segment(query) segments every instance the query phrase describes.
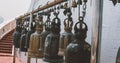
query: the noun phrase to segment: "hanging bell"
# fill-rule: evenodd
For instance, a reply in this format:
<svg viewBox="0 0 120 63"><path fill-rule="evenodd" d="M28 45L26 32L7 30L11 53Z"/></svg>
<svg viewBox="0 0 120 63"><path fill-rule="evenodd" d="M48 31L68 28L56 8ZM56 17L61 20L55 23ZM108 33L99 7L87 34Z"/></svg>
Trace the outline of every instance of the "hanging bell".
<svg viewBox="0 0 120 63"><path fill-rule="evenodd" d="M44 25L45 27L45 31L41 33L40 42L41 40L40 45L39 51L43 52L44 50L45 40L47 36L50 32L51 22L49 17L51 16L48 16L47 20Z"/></svg>
<svg viewBox="0 0 120 63"><path fill-rule="evenodd" d="M35 30L35 26L33 26L33 23L28 23L31 25L28 27L28 31L26 35L26 41L25 48L27 48L28 50L29 46L30 38L31 34L35 32L34 28ZM30 18L31 17L27 18L30 19Z"/></svg>
<svg viewBox="0 0 120 63"><path fill-rule="evenodd" d="M117 4L117 0L111 0L114 6Z"/></svg>
<svg viewBox="0 0 120 63"><path fill-rule="evenodd" d="M16 22L16 27L14 32L13 35L13 43L15 47L16 48L20 48L20 42L21 32L21 28L19 23L18 22L18 18Z"/></svg>
<svg viewBox="0 0 120 63"><path fill-rule="evenodd" d="M78 0L77 3L78 5L82 5L82 0Z"/></svg>
<svg viewBox="0 0 120 63"><path fill-rule="evenodd" d="M27 52L27 48L25 48L26 41L26 37L27 31L25 27L22 32L22 34L20 40L20 51L25 52Z"/></svg>
<svg viewBox="0 0 120 63"><path fill-rule="evenodd" d="M63 57L58 55L59 48L59 44L60 32L60 19L57 17L58 13L54 13L55 17L56 16L51 23L51 33L47 35L45 42L45 45L44 56L43 60L47 62L54 63L59 63L57 62L62 63L63 61Z"/></svg>
<svg viewBox="0 0 120 63"><path fill-rule="evenodd" d="M60 8L63 9L63 5L61 3Z"/></svg>
<svg viewBox="0 0 120 63"><path fill-rule="evenodd" d="M88 31L86 23L82 22L78 22L75 24L74 31L75 31L74 36L74 41L72 42L67 46L65 58L65 63L90 63L91 53L91 48L90 44L88 44L85 40L85 39L87 36L87 29ZM79 28L78 26L79 24Z"/></svg>
<svg viewBox="0 0 120 63"><path fill-rule="evenodd" d="M60 8L60 6L57 6L57 10L61 9Z"/></svg>
<svg viewBox="0 0 120 63"><path fill-rule="evenodd" d="M63 9L66 9L68 7L68 3L66 3L63 5Z"/></svg>
<svg viewBox="0 0 120 63"><path fill-rule="evenodd" d="M120 3L120 0L118 0L118 3Z"/></svg>
<svg viewBox="0 0 120 63"><path fill-rule="evenodd" d="M27 28L26 30L27 26L26 28L27 24L26 18L22 18L23 24L23 29L21 33L20 44L20 51L25 52L27 52L27 48L25 48L26 40Z"/></svg>
<svg viewBox="0 0 120 63"><path fill-rule="evenodd" d="M71 7L76 8L77 6L77 2L74 0L72 2L72 3Z"/></svg>
<svg viewBox="0 0 120 63"><path fill-rule="evenodd" d="M42 58L43 56L43 52L41 52L39 51L40 45L40 35L43 30L43 22L37 15L36 20L36 31L32 34L31 34L29 46L28 51L28 55L29 57L38 58Z"/></svg>
<svg viewBox="0 0 120 63"><path fill-rule="evenodd" d="M73 21L71 15L70 15L72 13L67 13L70 14L68 16L69 17L65 19L64 22L64 28L65 32L63 33L62 34L60 38L61 38L60 41L60 50L59 54L64 56L66 54L64 53L68 44L72 42L73 38L72 28L73 24Z"/></svg>

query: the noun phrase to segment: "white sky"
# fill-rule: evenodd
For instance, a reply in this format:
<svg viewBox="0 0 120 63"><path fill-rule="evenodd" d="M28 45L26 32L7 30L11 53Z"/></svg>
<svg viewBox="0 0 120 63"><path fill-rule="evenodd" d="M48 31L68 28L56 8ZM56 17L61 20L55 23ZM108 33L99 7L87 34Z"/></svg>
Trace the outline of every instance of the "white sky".
<svg viewBox="0 0 120 63"><path fill-rule="evenodd" d="M4 21L8 21L15 18L16 17L20 15L22 15L27 12L27 11L29 8L31 1L32 0L0 0L0 17L1 15L4 19Z"/></svg>

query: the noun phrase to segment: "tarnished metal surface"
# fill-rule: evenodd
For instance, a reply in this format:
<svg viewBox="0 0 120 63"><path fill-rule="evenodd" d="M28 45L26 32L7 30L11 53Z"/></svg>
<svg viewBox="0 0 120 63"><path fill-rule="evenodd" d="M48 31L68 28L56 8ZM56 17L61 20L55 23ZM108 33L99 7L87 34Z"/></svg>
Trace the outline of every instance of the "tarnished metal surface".
<svg viewBox="0 0 120 63"><path fill-rule="evenodd" d="M19 32L17 26L16 29L14 33L13 34L13 43L15 47L16 48L20 48L20 39L21 35L20 30Z"/></svg>
<svg viewBox="0 0 120 63"><path fill-rule="evenodd" d="M47 62L51 62L53 63L56 62L54 63L63 62L63 57L58 55L59 48L59 44L60 32L60 23L61 25L60 20L58 17L58 13L54 13L55 17L56 16L51 23L51 33L47 35L49 36L46 37L45 43L45 47L44 56L43 60Z"/></svg>
<svg viewBox="0 0 120 63"><path fill-rule="evenodd" d="M67 10L70 10L66 12L68 17L64 20L64 34L63 32L60 38L60 53L59 54L64 56L65 54L64 53L68 44L72 42L73 38L72 28L73 24L73 20L71 16L72 14L70 9Z"/></svg>
<svg viewBox="0 0 120 63"><path fill-rule="evenodd" d="M28 52L28 56L31 57L39 58L43 57L43 52L41 52L39 51L40 45L40 35L43 30L43 22L37 15L36 20L36 31L32 34L30 38L30 42Z"/></svg>
<svg viewBox="0 0 120 63"><path fill-rule="evenodd" d="M27 52L27 48L25 46L26 42L26 38L27 30L25 29L23 29L23 34L21 35L20 42L20 51Z"/></svg>
<svg viewBox="0 0 120 63"><path fill-rule="evenodd" d="M50 32L51 23L50 19L50 15L48 15L47 18L46 22L44 23L45 27L44 25L45 31L41 33L40 42L41 40L40 45L39 51L44 51L45 44L45 40L47 36Z"/></svg>
<svg viewBox="0 0 120 63"><path fill-rule="evenodd" d="M67 46L65 57L65 63L90 63L91 53L91 48L90 44L88 44L85 40L85 39L87 36L87 25L83 22L77 22L74 28L75 32L74 37L75 37L74 41ZM80 28L82 27L78 28L77 27L78 24L83 25L85 25L85 28Z"/></svg>

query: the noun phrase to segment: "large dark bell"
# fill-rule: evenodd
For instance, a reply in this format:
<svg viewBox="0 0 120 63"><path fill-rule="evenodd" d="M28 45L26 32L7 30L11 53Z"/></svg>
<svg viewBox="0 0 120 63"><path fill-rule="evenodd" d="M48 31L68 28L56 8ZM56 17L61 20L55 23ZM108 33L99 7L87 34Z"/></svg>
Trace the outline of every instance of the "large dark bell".
<svg viewBox="0 0 120 63"><path fill-rule="evenodd" d="M44 58L43 59L44 61L46 61L46 62L51 62L51 63L58 63L58 62L60 63L63 62L63 57L58 55L58 51L59 51L59 38L60 38L60 19L56 16L56 18L53 19L52 23L51 23L51 33L50 34L48 34L48 36L46 37L46 40L45 40L45 50L44 50ZM57 14L56 14L57 15ZM57 22L56 22L57 21Z"/></svg>
<svg viewBox="0 0 120 63"><path fill-rule="evenodd" d="M83 22L78 22L75 26L74 30L75 28L75 35L74 33L75 38L74 41L67 46L65 58L65 63L90 63L91 53L91 48L90 44L89 44L85 41L87 29L87 25ZM76 28L78 23L81 24L85 25L85 28L79 28L81 29L77 28Z"/></svg>
<svg viewBox="0 0 120 63"><path fill-rule="evenodd" d="M27 48L25 48L26 41L26 37L27 31L25 28L23 31L23 34L21 35L20 44L20 51L27 52Z"/></svg>
<svg viewBox="0 0 120 63"><path fill-rule="evenodd" d="M35 24L34 27L32 22L31 25L31 26L27 33L26 38L26 42L25 47L28 48L29 48L29 46L30 38L31 34L35 32Z"/></svg>
<svg viewBox="0 0 120 63"><path fill-rule="evenodd" d="M60 41L60 50L59 54L63 56L66 55L64 53L68 44L72 42L73 38L73 36L72 32L65 32L63 33L62 33Z"/></svg>
<svg viewBox="0 0 120 63"><path fill-rule="evenodd" d="M25 48L29 48L30 37L33 32L34 34L34 31L33 30L29 30L26 35L26 41Z"/></svg>
<svg viewBox="0 0 120 63"><path fill-rule="evenodd" d="M90 49L91 51L90 46L86 41L83 41L85 43L79 44L77 43L82 42L82 41L75 40L77 41L74 41L68 45L66 52L65 59L65 63L90 63L91 52Z"/></svg>
<svg viewBox="0 0 120 63"><path fill-rule="evenodd" d="M58 50L59 46L59 39L60 35L55 34L57 35L55 35L51 33L46 37L45 45L45 49L44 56L43 60L49 62L58 62L56 61L60 62L58 61L62 62L63 60L62 61L62 56L59 56L58 54L59 48Z"/></svg>
<svg viewBox="0 0 120 63"><path fill-rule="evenodd" d="M67 16L69 17L65 19L64 22L64 28L65 32L63 33L62 34L60 38L61 38L60 41L60 50L59 54L63 55L64 57L64 53L66 49L67 45L73 41L73 35L72 30L73 22L72 17Z"/></svg>
<svg viewBox="0 0 120 63"><path fill-rule="evenodd" d="M20 48L20 40L21 34L19 28L21 27L16 27L16 29L14 33L13 34L13 43L15 47L16 48Z"/></svg>
<svg viewBox="0 0 120 63"><path fill-rule="evenodd" d="M41 40L40 44L41 42L40 47L39 51L44 51L45 40L47 36L50 32L51 20L50 22L49 20L45 22L45 31L41 33L40 42Z"/></svg>

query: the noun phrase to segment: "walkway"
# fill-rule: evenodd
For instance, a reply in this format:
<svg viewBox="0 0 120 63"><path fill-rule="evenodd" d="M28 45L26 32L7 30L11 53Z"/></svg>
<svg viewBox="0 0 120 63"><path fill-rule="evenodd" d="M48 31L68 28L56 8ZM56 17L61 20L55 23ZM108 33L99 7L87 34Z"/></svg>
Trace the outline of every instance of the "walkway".
<svg viewBox="0 0 120 63"><path fill-rule="evenodd" d="M13 56L10 54L4 53L0 53L0 63L13 63ZM16 56L16 63L21 63L21 62Z"/></svg>

